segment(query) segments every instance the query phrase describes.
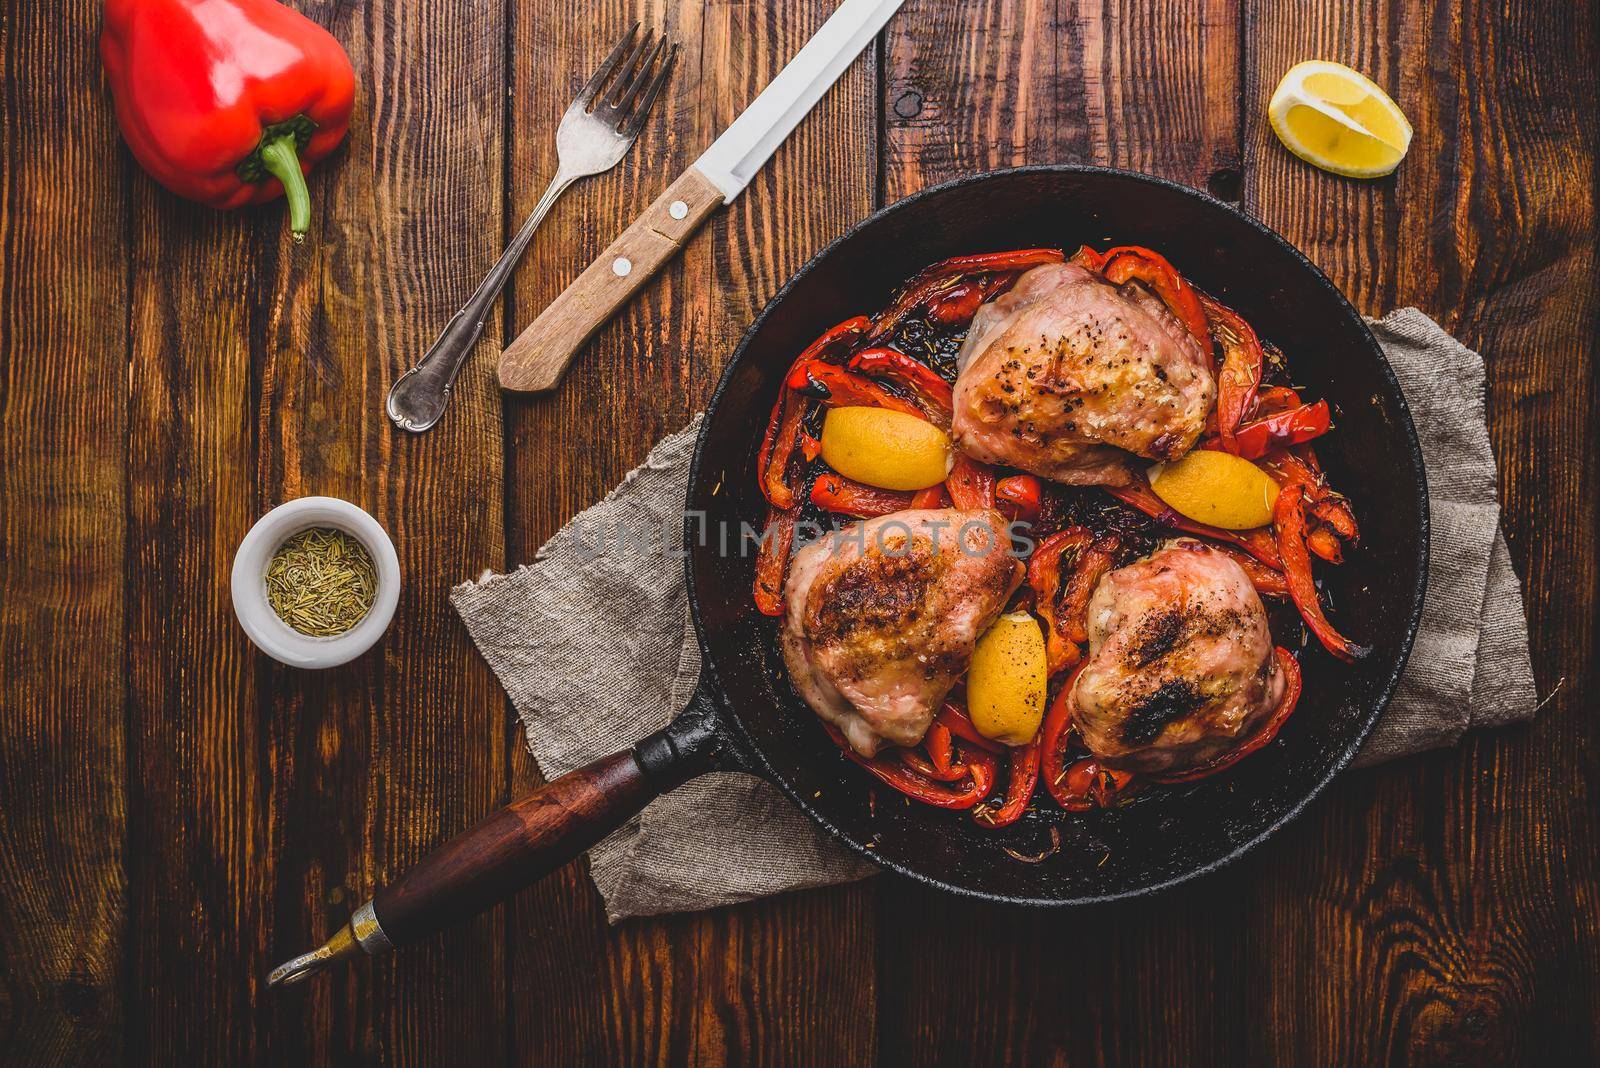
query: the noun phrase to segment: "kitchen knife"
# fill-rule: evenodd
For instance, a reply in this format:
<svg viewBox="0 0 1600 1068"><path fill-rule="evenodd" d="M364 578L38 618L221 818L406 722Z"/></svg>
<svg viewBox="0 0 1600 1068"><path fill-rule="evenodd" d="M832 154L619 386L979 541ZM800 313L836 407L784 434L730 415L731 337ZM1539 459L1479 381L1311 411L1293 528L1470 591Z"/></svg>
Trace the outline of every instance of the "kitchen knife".
<svg viewBox="0 0 1600 1068"><path fill-rule="evenodd" d="M554 388L579 348L679 249L719 205L733 201L780 144L900 7L903 0L846 0L724 133L684 172L502 352L498 368L499 383L507 390L539 392Z"/></svg>

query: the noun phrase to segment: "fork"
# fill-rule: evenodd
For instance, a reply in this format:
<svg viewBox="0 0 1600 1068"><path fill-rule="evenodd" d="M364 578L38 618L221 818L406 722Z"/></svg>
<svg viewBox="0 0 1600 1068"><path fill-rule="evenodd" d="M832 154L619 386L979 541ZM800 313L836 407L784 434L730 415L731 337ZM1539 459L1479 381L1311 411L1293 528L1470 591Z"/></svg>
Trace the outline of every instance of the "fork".
<svg viewBox="0 0 1600 1068"><path fill-rule="evenodd" d="M454 315L420 361L394 383L386 400L387 415L400 428L415 432L427 431L439 421L446 407L455 378L480 337L489 312L538 227L558 198L578 179L607 171L616 165L635 142L652 107L671 74L680 47L647 28L641 36L637 21L611 51L566 110L557 132L558 171L523 225L463 308Z"/></svg>

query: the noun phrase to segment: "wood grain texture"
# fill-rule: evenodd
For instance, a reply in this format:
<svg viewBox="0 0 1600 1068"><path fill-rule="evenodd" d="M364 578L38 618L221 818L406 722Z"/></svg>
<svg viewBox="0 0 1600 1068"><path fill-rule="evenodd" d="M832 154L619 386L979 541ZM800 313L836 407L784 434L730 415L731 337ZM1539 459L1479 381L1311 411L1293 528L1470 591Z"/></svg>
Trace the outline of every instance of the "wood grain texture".
<svg viewBox="0 0 1600 1068"><path fill-rule="evenodd" d="M863 886L788 897L704 915L633 921L608 930L593 887L577 865L519 897L511 910L512 1046L520 1057L557 1063L861 1063L874 1058L872 890ZM512 561L524 561L567 518L608 491L660 436L681 426L709 397L718 373L748 322L795 268L874 204L877 68L870 53L829 93L733 206L716 214L675 260L598 335L554 393L533 399L508 399L508 523ZM587 263L711 142L833 9L829 0L773 5L756 2L595 2L584 20L570 20L562 3L522 0L513 17L513 127L536 132L515 142L512 219L522 218L556 165L550 122L567 104L586 70L636 17L663 27L684 45L677 72L628 161L615 172L576 186L545 223L507 299L509 322L520 325L557 294L576 264ZM519 789L536 780L526 760L517 779ZM566 442L558 459L547 446Z"/></svg>
<svg viewBox="0 0 1600 1068"><path fill-rule="evenodd" d="M396 431L380 413L389 384L416 359L498 256L503 228L505 21L500 9L460 1L326 6L358 70L359 116L343 154L318 186L324 199L313 263L296 264L287 280L258 410L264 457L284 457L282 472L259 467L262 504L328 487L368 508L395 540L404 583L395 619L384 641L351 670L315 676L268 668L275 779L274 853L283 862L275 887L274 962L324 938L358 904L447 839L505 802L504 698L446 600L450 586L504 563L500 405L485 365L500 345L499 325L491 322L478 348L477 373L460 376L445 420L423 437ZM267 996L287 1060L427 1065L456 1060L494 1066L506 1058L501 1008L506 983L499 923L481 916L447 938L419 944L409 959L363 962L325 983Z"/></svg>
<svg viewBox="0 0 1600 1068"><path fill-rule="evenodd" d="M127 1017L121 976L127 887L122 862L127 800L124 713L127 290L126 179L111 117L102 102L96 43L99 3L6 4L0 30L3 98L0 120L0 443L0 1060L38 1064L90 1064L121 1055ZM77 131L71 151L59 142L66 128Z"/></svg>
<svg viewBox="0 0 1600 1068"><path fill-rule="evenodd" d="M1541 692L1555 695L1534 727L1473 735L1458 749L1408 761L1404 767L1347 776L1276 851L1281 880L1255 897L1267 922L1250 961L1275 1027L1259 1032L1258 1058L1357 1063L1588 1063L1596 1058L1596 878L1594 840L1592 677L1596 551L1594 401L1594 129L1578 117L1595 97L1595 22L1590 5L1537 5L1516 12L1494 5L1320 4L1314 14L1291 4L1248 4L1247 98L1264 102L1286 67L1309 54L1349 62L1388 87L1419 131L1410 154L1393 179L1352 183L1301 166L1278 148L1255 106L1248 109L1245 204L1301 247L1369 314L1416 303L1488 357L1492 437L1500 467L1507 536L1524 582Z"/></svg>
<svg viewBox="0 0 1600 1068"><path fill-rule="evenodd" d="M683 172L503 350L496 375L503 390L541 392L556 388L571 361L578 356L590 338L665 265L723 201L723 192L693 165Z"/></svg>
<svg viewBox="0 0 1600 1068"><path fill-rule="evenodd" d="M555 392L503 402L493 382L494 355L680 173L824 19L834 0L612 0L475 5L464 0L290 0L347 45L361 82L349 145L314 172L312 240L297 250L284 241L281 204L227 215L175 200L138 172L118 143L93 48L99 4L1 5L0 441L0 1062L31 1064L1241 1063L1592 1064L1600 1055L1600 740L1595 705L1600 287L1595 287L1596 5L1402 0L912 0L753 183L603 329ZM267 967L327 935L374 888L539 779L507 706L444 599L454 582L521 561L703 404L744 327L803 260L876 205L946 178L1003 165L1057 160L1127 165L1208 189L1286 233L1368 313L1416 303L1489 357L1488 401L1512 555L1524 578L1544 711L1534 726L1478 733L1456 748L1345 776L1294 825L1232 868L1152 901L1059 915L982 907L888 880L609 928L580 861L467 927L285 992L265 989ZM238 539L273 503L328 492L363 504L395 535L406 583L394 627L378 650L336 673L294 673L256 654L233 621L226 580ZM393 432L380 413L385 391L477 283L555 170L553 126L587 72L636 17L665 27L685 46L674 81L624 165L576 186L546 222L437 429L419 438ZM1264 124L1265 101L1285 68L1313 56L1351 62L1391 89L1418 129L1411 155L1394 178L1362 184L1321 174L1282 151Z"/></svg>

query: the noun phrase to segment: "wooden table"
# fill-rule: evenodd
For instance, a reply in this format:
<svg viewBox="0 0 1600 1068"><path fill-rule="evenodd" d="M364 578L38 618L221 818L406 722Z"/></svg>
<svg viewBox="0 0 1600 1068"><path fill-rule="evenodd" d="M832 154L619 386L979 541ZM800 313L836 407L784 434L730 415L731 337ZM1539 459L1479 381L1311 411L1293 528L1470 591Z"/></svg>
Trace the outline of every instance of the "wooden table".
<svg viewBox="0 0 1600 1068"><path fill-rule="evenodd" d="M0 1059L17 1063L622 1064L758 1058L768 1063L1586 1062L1600 1056L1595 680L1597 516L1596 19L1592 2L912 0L735 204L594 345L554 396L503 400L491 382L494 353L720 130L825 17L830 2L295 0L346 44L359 74L359 110L345 150L314 177L315 226L304 248L287 243L280 206L227 216L176 200L142 175L119 142L95 49L100 3L6 0L0 237ZM1415 303L1488 356L1491 423L1512 554L1525 579L1540 692L1552 695L1538 722L1343 779L1287 831L1227 871L1144 903L1053 916L978 906L887 879L719 911L608 927L580 865L429 945L282 993L264 987L269 965L303 948L429 847L537 780L503 696L445 600L452 583L518 563L702 404L742 328L813 251L880 204L954 175L1048 160L1117 164L1206 188L1285 233L1370 313ZM440 428L421 438L395 432L380 413L384 392L464 299L553 173L553 123L606 45L638 15L667 23L687 47L670 95L624 166L573 191L546 222ZM316 492L360 502L393 532L408 582L382 652L321 675L285 670L254 651L231 615L227 573L251 521L280 501ZM1352 62L1392 90L1418 131L1396 178L1354 183L1317 172L1282 151L1265 124L1266 97L1289 64L1312 56Z"/></svg>

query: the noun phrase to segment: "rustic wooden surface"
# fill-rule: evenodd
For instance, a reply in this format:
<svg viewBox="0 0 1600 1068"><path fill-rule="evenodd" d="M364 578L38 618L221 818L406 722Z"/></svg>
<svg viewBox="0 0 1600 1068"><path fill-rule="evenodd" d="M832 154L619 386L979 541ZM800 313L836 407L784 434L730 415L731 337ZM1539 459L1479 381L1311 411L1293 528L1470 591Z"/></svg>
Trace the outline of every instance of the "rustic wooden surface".
<svg viewBox="0 0 1600 1068"><path fill-rule="evenodd" d="M4 0L0 248L0 1061L21 1064L615 1064L757 1060L769 1063L1593 1063L1600 1058L1600 838L1594 683L1600 420L1595 221L1598 28L1593 3L1390 0L912 0L758 178L583 355L555 394L504 401L492 384L494 353L694 157L826 16L828 0L593 0L581 6L550 0L293 0L346 44L361 95L348 146L312 180L316 222L304 249L283 241L281 206L228 216L174 200L138 171L118 142L95 50L99 3ZM1489 405L1512 555L1525 578L1537 676L1550 701L1536 725L1474 735L1457 748L1346 776L1286 832L1225 872L1150 901L1058 917L984 907L887 880L610 929L579 865L427 946L281 993L263 986L269 964L306 946L431 845L538 780L501 695L445 601L452 583L521 561L702 403L742 327L804 259L874 206L944 178L1003 165L1055 161L1116 163L1206 188L1283 231L1369 312L1417 304L1489 356ZM231 616L226 580L234 548L254 518L282 499L324 492L361 502L393 532L408 582L387 641L349 669L314 675L284 670L253 651ZM670 92L624 167L576 187L547 220L439 429L419 439L394 432L380 414L384 391L471 290L554 170L553 122L607 44L638 16L665 23L687 46ZM1418 127L1412 154L1395 179L1356 184L1314 171L1283 153L1264 124L1264 101L1284 68L1311 56L1349 61L1388 86Z"/></svg>

